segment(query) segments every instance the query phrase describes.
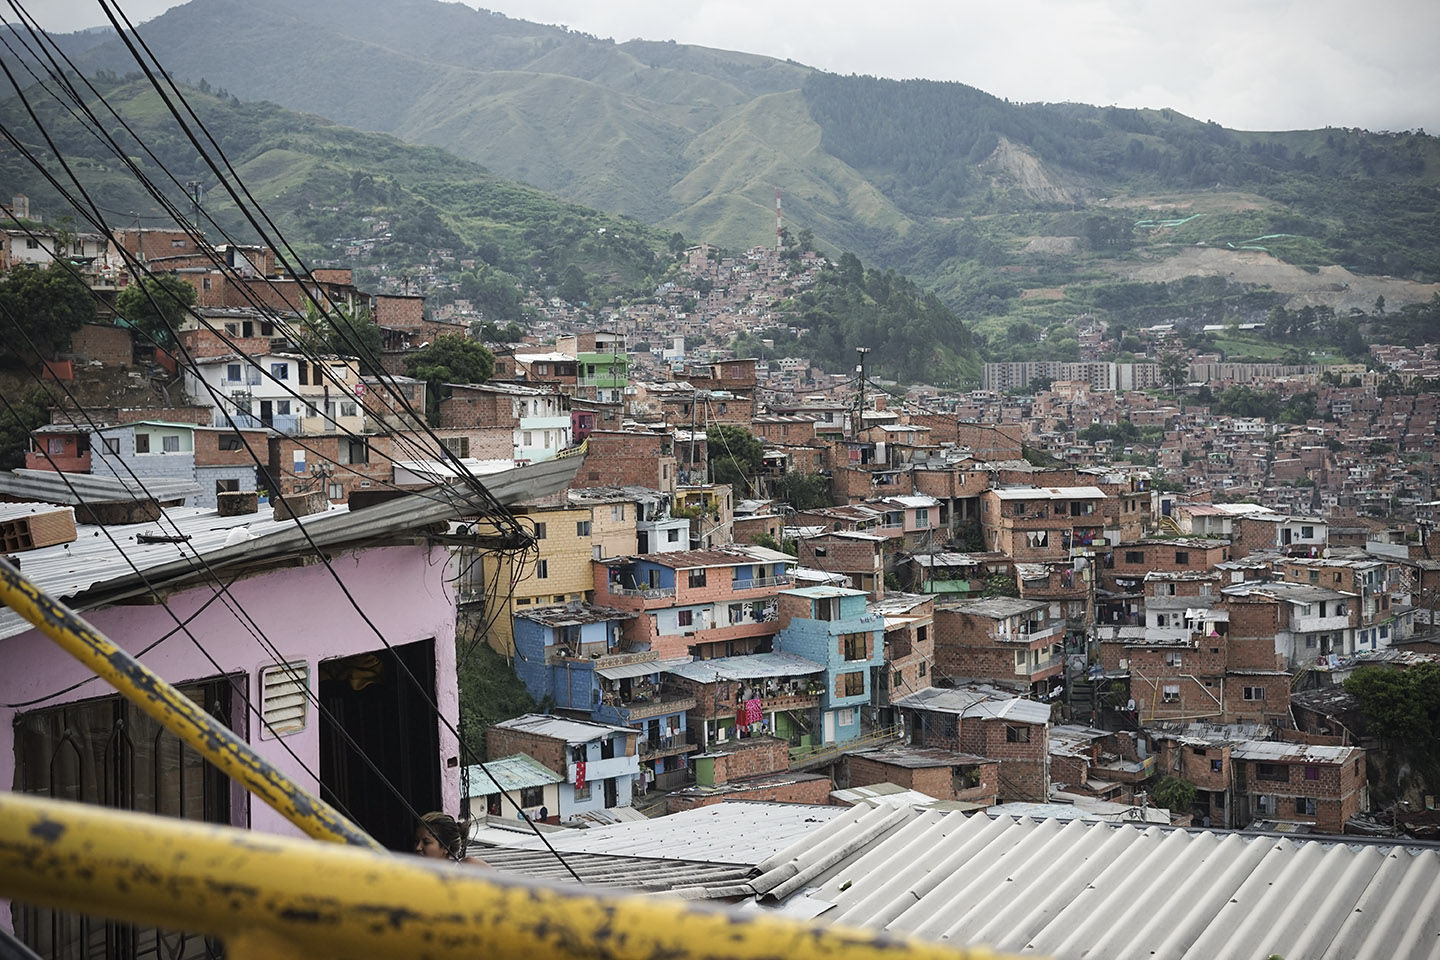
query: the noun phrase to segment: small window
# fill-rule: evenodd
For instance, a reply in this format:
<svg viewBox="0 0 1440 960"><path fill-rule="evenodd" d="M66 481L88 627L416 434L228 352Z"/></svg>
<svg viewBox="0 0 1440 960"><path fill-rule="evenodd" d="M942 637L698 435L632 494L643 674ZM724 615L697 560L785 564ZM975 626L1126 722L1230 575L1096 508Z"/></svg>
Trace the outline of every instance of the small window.
<svg viewBox="0 0 1440 960"><path fill-rule="evenodd" d="M544 805L544 796L543 787L523 787L520 792L521 806L529 808L538 807Z"/></svg>
<svg viewBox="0 0 1440 960"><path fill-rule="evenodd" d="M682 627L693 626L693 611L686 609L677 612L677 624Z"/></svg>
<svg viewBox="0 0 1440 960"><path fill-rule="evenodd" d="M1316 802L1314 798L1298 797L1295 800L1295 813L1298 815L1314 815L1316 812Z"/></svg>
<svg viewBox="0 0 1440 960"><path fill-rule="evenodd" d="M919 668L918 670L919 676L923 678L927 675L927 665L925 661L921 661L919 664Z"/></svg>
<svg viewBox="0 0 1440 960"><path fill-rule="evenodd" d="M539 580L548 578L548 559L538 559L536 562L536 576Z"/></svg>
<svg viewBox="0 0 1440 960"><path fill-rule="evenodd" d="M675 528L667 530L667 542L676 543L679 539L679 530Z"/></svg>
<svg viewBox="0 0 1440 960"><path fill-rule="evenodd" d="M229 452L239 451L243 449L243 442L241 437L236 434L223 434L218 439L218 448L220 451Z"/></svg>
<svg viewBox="0 0 1440 960"><path fill-rule="evenodd" d="M209 291L212 289L212 278L208 277L204 277L202 280L202 290Z"/></svg>
<svg viewBox="0 0 1440 960"><path fill-rule="evenodd" d="M625 519L625 504L615 504L611 506L611 517L613 522L623 522Z"/></svg>
<svg viewBox="0 0 1440 960"><path fill-rule="evenodd" d="M1265 687L1260 687L1244 686L1242 690L1243 699L1247 701L1260 701L1265 699Z"/></svg>
<svg viewBox="0 0 1440 960"><path fill-rule="evenodd" d="M1166 655L1166 665L1177 667L1183 666L1183 657L1181 653L1175 652L1168 652Z"/></svg>
<svg viewBox="0 0 1440 960"><path fill-rule="evenodd" d="M449 452L454 456L461 459L469 457L469 437L461 436L457 437L442 438L442 443Z"/></svg>
<svg viewBox="0 0 1440 960"><path fill-rule="evenodd" d="M1218 759L1212 759L1210 762L1210 770L1217 773L1222 772L1222 760Z"/></svg>
<svg viewBox="0 0 1440 960"><path fill-rule="evenodd" d="M270 367L271 375L276 381L286 381L289 377L289 365L286 363L272 363Z"/></svg>
<svg viewBox="0 0 1440 960"><path fill-rule="evenodd" d="M1178 702L1180 699L1180 689L1179 685L1165 685L1162 690L1164 702L1169 703Z"/></svg>
<svg viewBox="0 0 1440 960"><path fill-rule="evenodd" d="M1304 769L1304 779L1308 781L1318 781L1320 778L1320 768L1316 765L1306 765Z"/></svg>
<svg viewBox="0 0 1440 960"><path fill-rule="evenodd" d="M576 526L576 535L583 538L591 536L591 521L577 521Z"/></svg>
<svg viewBox="0 0 1440 960"><path fill-rule="evenodd" d="M841 675L843 696L859 696L865 693L865 672L850 672Z"/></svg>
<svg viewBox="0 0 1440 960"><path fill-rule="evenodd" d="M1013 743L1026 743L1031 742L1031 729L1026 726L1018 726L1006 725L1006 741Z"/></svg>
<svg viewBox="0 0 1440 960"><path fill-rule="evenodd" d="M1181 551L1177 550L1174 555L1176 564L1189 564L1189 555L1188 551Z"/></svg>
<svg viewBox="0 0 1440 960"><path fill-rule="evenodd" d="M1139 565L1145 563L1145 551L1126 551L1124 557L1125 564L1134 564Z"/></svg>
<svg viewBox="0 0 1440 960"><path fill-rule="evenodd" d="M845 634L841 638L841 648L845 661L858 661L868 659L867 642L868 636L864 633Z"/></svg>
<svg viewBox="0 0 1440 960"><path fill-rule="evenodd" d="M688 571L687 583L690 588L698 588L705 587L707 582L706 570L703 568L695 568Z"/></svg>
<svg viewBox="0 0 1440 960"><path fill-rule="evenodd" d="M538 540L542 540L546 539L547 531L547 526L545 522L537 522L534 524L535 532L535 538Z"/></svg>
<svg viewBox="0 0 1440 960"><path fill-rule="evenodd" d="M589 780L582 786L575 786L573 790L573 796L576 801L588 801L591 797L591 789L592 785Z"/></svg>
<svg viewBox="0 0 1440 960"><path fill-rule="evenodd" d="M289 416L291 412L291 401L287 400L280 400L275 402L275 414L282 416Z"/></svg>
<svg viewBox="0 0 1440 960"><path fill-rule="evenodd" d="M1289 767L1283 764L1256 763L1256 779L1280 782L1289 782Z"/></svg>
<svg viewBox="0 0 1440 960"><path fill-rule="evenodd" d="M227 373L226 377L227 381L239 383L242 379L242 364L227 364Z"/></svg>
<svg viewBox="0 0 1440 960"><path fill-rule="evenodd" d="M135 448L137 454L146 454L150 452L150 437L148 434L138 433L135 436Z"/></svg>
<svg viewBox="0 0 1440 960"><path fill-rule="evenodd" d="M340 414L341 417L354 417L358 415L358 407L356 401L342 401L339 406Z"/></svg>
<svg viewBox="0 0 1440 960"><path fill-rule="evenodd" d="M893 678L892 687L897 688L904 686L903 671L895 671L893 674Z"/></svg>
<svg viewBox="0 0 1440 960"><path fill-rule="evenodd" d="M102 438L104 449L107 454L119 454L120 450L120 444L118 438Z"/></svg>

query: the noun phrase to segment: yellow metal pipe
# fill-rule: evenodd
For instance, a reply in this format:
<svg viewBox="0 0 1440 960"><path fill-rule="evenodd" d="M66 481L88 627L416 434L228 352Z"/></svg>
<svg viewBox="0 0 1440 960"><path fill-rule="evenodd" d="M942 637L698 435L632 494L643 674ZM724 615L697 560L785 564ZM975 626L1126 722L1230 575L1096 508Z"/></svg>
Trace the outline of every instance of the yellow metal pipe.
<svg viewBox="0 0 1440 960"><path fill-rule="evenodd" d="M318 839L382 850L376 841L324 801L302 789L197 704L124 651L80 617L42 591L0 557L0 600L222 771L309 836Z"/></svg>
<svg viewBox="0 0 1440 960"><path fill-rule="evenodd" d="M867 931L819 926L774 914L732 912L677 898L594 893L590 888L538 884L482 868L417 857L378 855L369 851L16 794L0 794L0 894L24 902L221 937L257 956L269 945L288 944L296 957L421 958L467 957L575 960L760 960L989 960L996 955L985 949L964 950Z"/></svg>

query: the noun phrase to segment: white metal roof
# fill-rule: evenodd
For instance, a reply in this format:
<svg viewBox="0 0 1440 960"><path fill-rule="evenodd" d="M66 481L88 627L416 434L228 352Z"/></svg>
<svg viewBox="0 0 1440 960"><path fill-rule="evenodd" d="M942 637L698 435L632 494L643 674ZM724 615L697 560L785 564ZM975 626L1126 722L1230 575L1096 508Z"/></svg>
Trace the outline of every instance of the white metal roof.
<svg viewBox="0 0 1440 960"><path fill-rule="evenodd" d="M560 853L618 854L655 859L754 865L766 860L846 811L842 806L736 801L723 802L648 820L546 835ZM543 843L532 835L518 838L506 846L526 849L543 848Z"/></svg>
<svg viewBox="0 0 1440 960"><path fill-rule="evenodd" d="M495 724L497 728L514 729L541 736L564 740L569 744L584 744L620 733L638 736L638 731L634 728L611 725L540 714L527 714Z"/></svg>
<svg viewBox="0 0 1440 960"><path fill-rule="evenodd" d="M1392 846L1246 836L1166 828L922 811L877 810L840 816L760 867L790 868L790 884L757 877L748 883L766 899L783 900L784 911L817 917L822 922L884 930L962 946L985 944L999 951L1046 955L1062 960L1253 960L1271 955L1319 960L1365 957L1440 958L1440 852ZM825 851L844 851L826 865Z"/></svg>
<svg viewBox="0 0 1440 960"><path fill-rule="evenodd" d="M1058 500L1075 499L1106 499L1107 495L1099 487L1089 486L1059 487L1039 487L1017 486L997 488L992 491L1002 500L1021 500L1050 499Z"/></svg>
<svg viewBox="0 0 1440 960"><path fill-rule="evenodd" d="M462 779L462 789L465 796L472 797L486 796L504 791L512 791L549 784L564 782L564 776L551 770L536 760L523 753L509 756L465 767Z"/></svg>
<svg viewBox="0 0 1440 960"><path fill-rule="evenodd" d="M1047 704L1005 695L992 691L969 688L946 689L942 688L926 688L894 701L894 705L901 708L957 714L963 717L985 719L1007 719L1019 722L1037 724L1048 723L1052 711Z"/></svg>
<svg viewBox="0 0 1440 960"><path fill-rule="evenodd" d="M671 668L692 662L690 658L683 658L652 660L595 669L595 673L607 679L616 680L644 676L659 673Z"/></svg>
<svg viewBox="0 0 1440 960"><path fill-rule="evenodd" d="M771 652L681 663L665 668L666 672L702 683L730 680L752 679L783 676L800 676L823 672L826 667L822 664L798 655L778 652Z"/></svg>

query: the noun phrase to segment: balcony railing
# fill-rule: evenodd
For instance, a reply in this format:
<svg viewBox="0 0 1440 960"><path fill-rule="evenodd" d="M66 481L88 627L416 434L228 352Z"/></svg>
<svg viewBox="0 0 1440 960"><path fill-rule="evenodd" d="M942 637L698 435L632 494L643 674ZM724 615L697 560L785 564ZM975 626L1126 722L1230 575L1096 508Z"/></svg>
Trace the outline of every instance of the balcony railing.
<svg viewBox="0 0 1440 960"><path fill-rule="evenodd" d="M659 587L629 588L612 584L608 588L610 593L614 595L640 597L646 599L670 598L676 596L676 589L672 587Z"/></svg>
<svg viewBox="0 0 1440 960"><path fill-rule="evenodd" d="M792 578L788 576L758 578L747 580L732 580L732 590L737 591L770 587L775 586L789 584Z"/></svg>
<svg viewBox="0 0 1440 960"><path fill-rule="evenodd" d="M697 749L696 745L689 742L684 735L676 735L659 738L655 741L641 740L638 746L639 757L646 758Z"/></svg>

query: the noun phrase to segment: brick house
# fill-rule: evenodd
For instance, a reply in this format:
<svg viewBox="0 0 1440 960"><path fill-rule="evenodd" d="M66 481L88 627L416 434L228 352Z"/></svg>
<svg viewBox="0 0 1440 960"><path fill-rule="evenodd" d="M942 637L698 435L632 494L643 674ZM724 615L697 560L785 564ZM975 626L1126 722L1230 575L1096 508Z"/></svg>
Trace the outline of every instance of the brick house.
<svg viewBox="0 0 1440 960"><path fill-rule="evenodd" d="M596 603L638 613L636 619L627 623L626 640L638 649L651 649L664 659L693 655L706 659L755 652L764 648L780 627L776 596L789 582L794 559L785 555L757 562L755 548L734 547L718 550L680 551L595 561L592 586Z"/></svg>
<svg viewBox="0 0 1440 960"><path fill-rule="evenodd" d="M1241 516L1235 520L1232 555L1238 559L1260 550L1278 550L1287 556L1316 557L1323 555L1328 543L1328 523L1322 518L1266 513L1257 513Z"/></svg>
<svg viewBox="0 0 1440 960"><path fill-rule="evenodd" d="M896 701L912 746L937 748L999 761L999 799L1047 802L1050 782L1049 731L1050 707L1036 701L1010 696L999 690L978 684L953 689L929 688Z"/></svg>
<svg viewBox="0 0 1440 960"><path fill-rule="evenodd" d="M797 773L788 771L789 749L785 740L768 737L756 737L743 740L730 740L722 746L693 758L697 783L666 796L666 815L731 800L827 805L833 784L829 777L812 773Z"/></svg>
<svg viewBox="0 0 1440 960"><path fill-rule="evenodd" d="M517 463L540 462L551 458L571 444L571 420L566 398L552 389L515 384L489 383L480 385L466 384L447 384L451 395L439 402L439 425L444 428L456 428L508 434L510 438L510 455Z"/></svg>
<svg viewBox="0 0 1440 960"><path fill-rule="evenodd" d="M1107 546L1102 505L1107 496L1096 486L1054 487L1006 486L985 491L980 498L980 524L987 549L1003 552L1017 561L1066 560Z"/></svg>
<svg viewBox="0 0 1440 960"><path fill-rule="evenodd" d="M576 479L577 486L642 486L673 494L676 488L677 470L673 437L667 434L639 431L609 430L596 429L586 438L587 452Z"/></svg>
<svg viewBox="0 0 1440 960"><path fill-rule="evenodd" d="M983 807L995 805L999 794L999 761L947 750L907 747L887 747L846 754L844 762L844 783L849 787L891 783L943 801L968 803Z"/></svg>
<svg viewBox="0 0 1440 960"><path fill-rule="evenodd" d="M824 690L822 676L825 664L793 654L769 652L686 662L671 661L665 669L669 681L695 701L689 713L689 739L708 751L715 745L756 736L774 736L796 747L809 747L818 743L818 710Z"/></svg>
<svg viewBox="0 0 1440 960"><path fill-rule="evenodd" d="M323 491L327 499L337 502L346 501L354 490L377 488L390 484L394 476L394 453L392 436L376 434L342 435L332 434L300 438L273 434L269 438L267 489L273 494L286 495Z"/></svg>
<svg viewBox="0 0 1440 960"><path fill-rule="evenodd" d="M568 504L519 504L510 508L520 525L536 537L536 557L517 563L510 554L484 552L479 555L480 584L501 584L501 595L486 598L489 604L509 603L504 613L494 616L486 637L491 647L506 657L514 655L512 618L533 608L591 600L595 587L592 566L592 507ZM603 598L594 597L599 606L617 607Z"/></svg>
<svg viewBox="0 0 1440 960"><path fill-rule="evenodd" d="M1230 750L1235 774L1236 824L1247 824L1253 819L1312 824L1319 833L1344 834L1346 822L1357 813L1369 810L1365 771L1365 751L1360 747L1318 746L1268 741L1245 741Z"/></svg>
<svg viewBox="0 0 1440 960"><path fill-rule="evenodd" d="M1100 586L1113 591L1138 591L1146 575L1154 571L1205 571L1230 559L1230 542L1225 540L1191 537L1145 539L1117 546L1105 555L1100 565Z"/></svg>
<svg viewBox="0 0 1440 960"><path fill-rule="evenodd" d="M994 597L971 601L946 600L935 607L935 669L942 677L1003 681L1026 684L1037 694L1046 692L1062 679L1064 621L1050 616L1050 604L1041 601Z"/></svg>
<svg viewBox="0 0 1440 960"><path fill-rule="evenodd" d="M1235 828L1234 811L1235 762L1232 756L1233 749L1243 741L1226 735L1227 728L1195 724L1180 728L1178 732L1162 731L1152 733L1152 740L1155 744L1158 774L1178 777L1193 783L1197 789L1194 806L1197 822L1204 824L1207 817L1210 825L1226 829Z"/></svg>
<svg viewBox="0 0 1440 960"><path fill-rule="evenodd" d="M777 651L794 654L824 664L820 710L821 743L830 744L853 739L860 736L865 708L873 704L875 675L884 665L884 617L868 611L865 592L841 587L821 585L781 591L777 598L780 630L773 643Z"/></svg>
<svg viewBox="0 0 1440 960"><path fill-rule="evenodd" d="M852 588L864 591L877 601L884 596L884 538L872 534L841 530L796 539L797 556L801 565L831 573L843 574Z"/></svg>
<svg viewBox="0 0 1440 960"><path fill-rule="evenodd" d="M873 702L879 713L879 725L888 726L899 722L892 707L894 701L931 686L934 672L934 597L893 592L883 600L870 603L870 611L884 617L884 666L878 673Z"/></svg>
<svg viewBox="0 0 1440 960"><path fill-rule="evenodd" d="M586 812L630 806L639 769L636 729L535 714L528 714L495 724L486 730L487 758L500 758L519 753L529 756L565 779L559 785L559 809L546 812L545 821L551 823L567 822ZM539 819L539 810L529 810L530 816Z"/></svg>

